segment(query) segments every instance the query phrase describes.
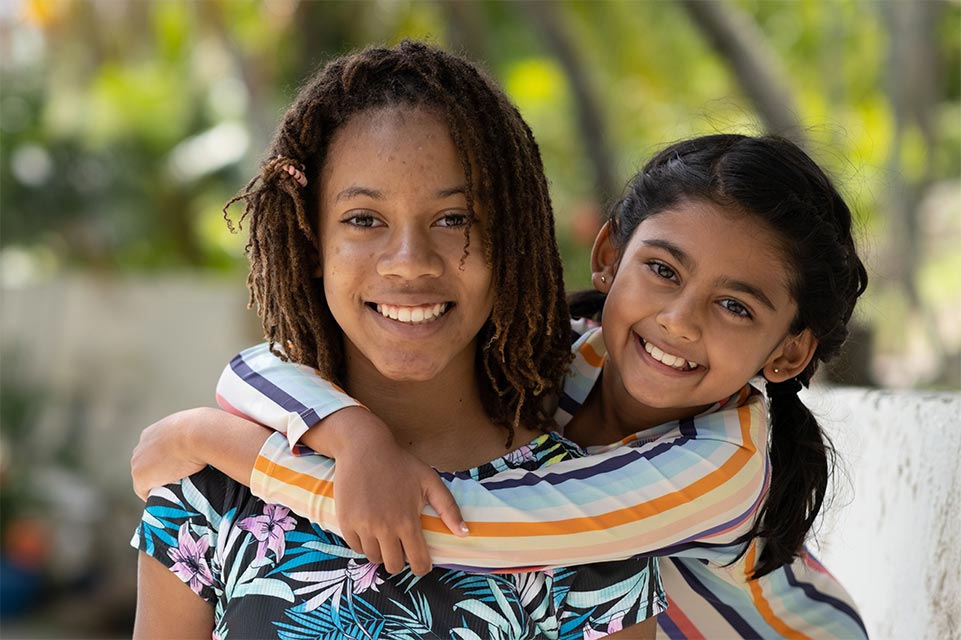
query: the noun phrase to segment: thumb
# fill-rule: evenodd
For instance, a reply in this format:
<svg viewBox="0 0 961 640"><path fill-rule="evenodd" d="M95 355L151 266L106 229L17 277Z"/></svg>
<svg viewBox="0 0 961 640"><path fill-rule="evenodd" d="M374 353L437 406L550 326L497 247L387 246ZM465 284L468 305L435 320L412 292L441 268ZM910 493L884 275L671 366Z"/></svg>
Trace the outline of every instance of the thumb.
<svg viewBox="0 0 961 640"><path fill-rule="evenodd" d="M438 514L444 523L455 536L464 537L469 534L469 530L464 520L457 504L449 490L440 478L435 475L425 484L425 500Z"/></svg>

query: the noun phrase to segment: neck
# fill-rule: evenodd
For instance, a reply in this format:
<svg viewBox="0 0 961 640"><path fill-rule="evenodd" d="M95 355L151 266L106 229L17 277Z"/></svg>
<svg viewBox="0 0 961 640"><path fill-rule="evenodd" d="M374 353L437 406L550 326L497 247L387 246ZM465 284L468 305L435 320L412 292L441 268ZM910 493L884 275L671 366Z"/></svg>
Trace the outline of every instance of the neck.
<svg viewBox="0 0 961 640"><path fill-rule="evenodd" d="M565 431L565 435L583 446L609 445L632 434L683 418L696 415L708 409L710 405L698 407L651 407L638 402L629 394L617 372L611 366L605 366L600 379L589 395L581 411L577 413Z"/></svg>
<svg viewBox="0 0 961 640"><path fill-rule="evenodd" d="M376 415L385 421L399 443L425 462L443 470L461 470L483 463L505 454L506 430L492 423L483 405L473 358L457 358L442 372L428 381L400 381L387 378L356 350L347 346L345 385L350 394L363 403Z"/></svg>

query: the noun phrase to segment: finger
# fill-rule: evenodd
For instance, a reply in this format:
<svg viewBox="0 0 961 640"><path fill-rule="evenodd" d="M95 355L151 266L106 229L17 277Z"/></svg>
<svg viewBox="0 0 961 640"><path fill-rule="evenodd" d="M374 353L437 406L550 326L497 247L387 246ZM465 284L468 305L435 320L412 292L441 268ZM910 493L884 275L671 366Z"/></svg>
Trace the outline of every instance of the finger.
<svg viewBox="0 0 961 640"><path fill-rule="evenodd" d="M380 548L383 558L383 564L388 573L395 574L401 572L404 568L406 563L404 557L403 548L399 539L392 535L388 538L380 540Z"/></svg>
<svg viewBox="0 0 961 640"><path fill-rule="evenodd" d="M434 509L448 528L455 536L464 537L469 534L468 526L464 521L460 510L450 491L440 478L436 476L428 481L425 490L425 499Z"/></svg>
<svg viewBox="0 0 961 640"><path fill-rule="evenodd" d="M376 538L368 537L361 537L361 543L364 555L366 556L369 562L376 564L383 564L383 558L379 542Z"/></svg>
<svg viewBox="0 0 961 640"><path fill-rule="evenodd" d="M359 537L354 530L343 531L342 536L350 549L359 554L366 555L364 552L363 546Z"/></svg>
<svg viewBox="0 0 961 640"><path fill-rule="evenodd" d="M417 527L411 526L409 530L401 535L401 542L405 556L412 572L418 576L424 576L432 570L432 563L423 533L419 528L419 521Z"/></svg>

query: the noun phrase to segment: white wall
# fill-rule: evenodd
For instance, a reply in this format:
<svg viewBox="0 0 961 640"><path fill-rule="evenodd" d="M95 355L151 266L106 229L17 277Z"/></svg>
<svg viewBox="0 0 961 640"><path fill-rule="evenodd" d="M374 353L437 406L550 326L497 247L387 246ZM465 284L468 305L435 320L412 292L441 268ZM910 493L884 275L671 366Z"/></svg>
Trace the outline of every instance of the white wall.
<svg viewBox="0 0 961 640"><path fill-rule="evenodd" d="M870 391L862 389L820 389L806 395L805 400L832 433L841 458L834 503L821 528L821 559L857 601L872 639L961 639L961 394L901 391Z"/></svg>
<svg viewBox="0 0 961 640"><path fill-rule="evenodd" d="M38 385L50 395L36 418L45 445L55 444L72 433L83 433L80 455L98 479L106 483L128 482L129 454L142 428L176 409L214 404L214 386L223 367L238 350L261 340L256 316L246 309L247 293L240 276L228 280L191 277L151 279L77 277L17 290L5 289L0 300L0 352L5 358L1 380L5 386L22 380Z"/></svg>

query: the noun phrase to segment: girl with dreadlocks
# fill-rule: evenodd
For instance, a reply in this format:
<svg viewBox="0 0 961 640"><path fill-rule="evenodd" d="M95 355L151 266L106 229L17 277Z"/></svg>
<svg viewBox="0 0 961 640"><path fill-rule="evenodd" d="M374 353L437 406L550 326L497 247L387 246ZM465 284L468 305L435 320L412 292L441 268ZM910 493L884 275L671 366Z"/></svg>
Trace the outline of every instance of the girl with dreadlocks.
<svg viewBox="0 0 961 640"><path fill-rule="evenodd" d="M476 480L510 468L532 469L583 455L575 445L546 430L554 425L542 407L544 397L557 391L569 357L569 330L549 198L538 150L528 127L501 91L469 63L424 44L404 43L393 49L371 49L332 61L305 86L285 116L262 171L241 196L250 226L250 289L271 345L280 345L279 356L308 364L388 419L391 435L431 465ZM133 544L140 549L136 637L227 637L474 638L592 638L651 618L666 607L654 560L642 559L494 576L440 568L419 576L401 566L379 567L379 552L354 553L345 541L278 506L254 498L247 488L211 467L151 494ZM266 345L244 352L244 360L274 359ZM627 628L623 637L653 637L652 625ZM228 453L244 444L239 433L217 444ZM533 302L527 313L514 307L517 298Z"/></svg>
<svg viewBox="0 0 961 640"><path fill-rule="evenodd" d="M634 554L665 556L662 568L670 608L657 618L661 632L670 637L858 638L866 633L850 597L803 545L824 500L833 453L818 424L796 394L819 366L839 353L856 302L868 280L854 247L849 209L822 170L797 146L779 138L714 135L673 144L655 156L634 179L597 237L592 257L594 292L576 295L571 310L583 317L602 313L603 329L583 320L575 322L574 360L555 416L569 437L597 454L541 470L507 471L481 480L445 479L467 519L471 536L460 540L446 531L460 516L435 495L427 468L423 489L444 518L427 509L422 518L428 551L435 563L499 568L607 560ZM418 542L379 524L367 506L380 497L369 489L378 480L353 472L361 453L338 433L372 417L310 372L276 360L250 376L234 361L224 373L217 391L240 412L288 433L270 436L257 458L236 473L250 472L254 494L281 501L325 527L339 531L338 515L366 549L381 547L386 557L402 546L419 554ZM188 415L202 434L254 429L240 419L203 410ZM313 443L336 454L339 473L334 484L334 462L319 456L294 457L286 445L312 433L324 433L327 440ZM408 506L392 491L377 504L397 523L392 503ZM390 444L389 457L406 460L402 445ZM297 402L282 398L265 380L290 392ZM748 380L763 377L767 400ZM169 423L156 425L162 435L179 430ZM319 418L346 407L307 431Z"/></svg>

